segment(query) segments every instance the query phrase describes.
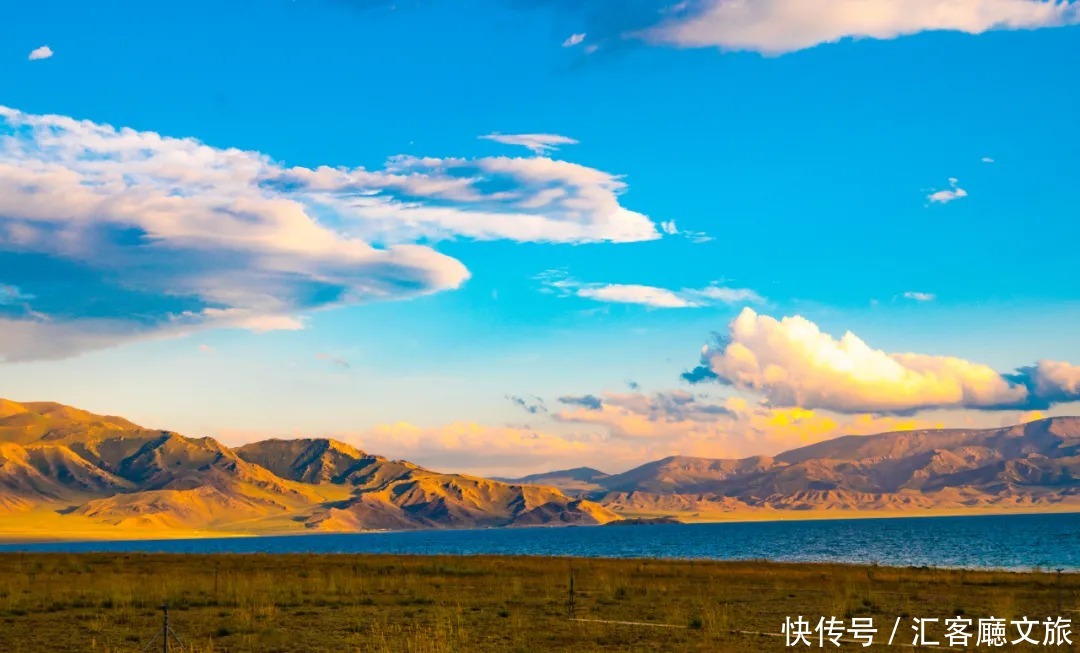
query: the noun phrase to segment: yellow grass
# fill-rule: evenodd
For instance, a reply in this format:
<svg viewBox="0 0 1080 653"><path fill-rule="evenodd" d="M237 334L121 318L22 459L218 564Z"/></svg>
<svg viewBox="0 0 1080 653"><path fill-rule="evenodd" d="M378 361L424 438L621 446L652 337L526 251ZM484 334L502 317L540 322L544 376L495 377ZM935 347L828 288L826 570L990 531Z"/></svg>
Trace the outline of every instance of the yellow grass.
<svg viewBox="0 0 1080 653"><path fill-rule="evenodd" d="M1046 617L1079 615L1080 588L1074 576L1049 573L1017 573L766 563L499 557L304 555L13 554L0 554L0 651L15 653L49 651L139 652L160 626L160 603L170 602L173 625L191 652L416 652L681 651L740 652L786 650L783 639L739 632L778 634L785 616L871 616L886 630L896 617ZM567 612L571 568L577 588L575 622ZM910 625L905 623L901 634L910 642ZM872 651L912 649L875 646ZM848 643L845 650L864 650Z"/></svg>

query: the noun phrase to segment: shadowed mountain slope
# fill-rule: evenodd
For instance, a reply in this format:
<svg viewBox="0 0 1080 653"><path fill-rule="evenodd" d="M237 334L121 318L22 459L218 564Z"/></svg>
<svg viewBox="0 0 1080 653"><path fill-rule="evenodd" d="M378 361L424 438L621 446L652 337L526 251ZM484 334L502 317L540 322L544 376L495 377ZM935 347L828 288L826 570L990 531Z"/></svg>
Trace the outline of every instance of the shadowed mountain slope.
<svg viewBox="0 0 1080 653"><path fill-rule="evenodd" d="M622 512L732 511L742 508L872 510L1048 505L1066 503L1080 505L1080 417L1060 417L1006 428L925 430L842 437L783 453L774 458L760 457L737 460L669 457L602 480L603 491L591 495L606 505Z"/></svg>
<svg viewBox="0 0 1080 653"><path fill-rule="evenodd" d="M599 490L605 486L601 483L611 475L589 467L579 467L570 469L534 474L518 478L495 478L497 480L509 483L543 485L559 488L560 490L578 493Z"/></svg>

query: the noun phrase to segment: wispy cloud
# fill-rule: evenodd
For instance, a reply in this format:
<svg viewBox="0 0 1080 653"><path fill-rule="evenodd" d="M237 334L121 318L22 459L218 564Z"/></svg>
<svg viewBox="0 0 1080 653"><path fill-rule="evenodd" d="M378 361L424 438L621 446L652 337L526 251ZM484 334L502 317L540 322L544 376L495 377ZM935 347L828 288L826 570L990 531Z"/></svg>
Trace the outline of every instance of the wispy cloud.
<svg viewBox="0 0 1080 653"><path fill-rule="evenodd" d="M575 139L563 135L539 133L521 134L507 134L494 133L478 137L507 145L520 146L528 149L538 156L544 156L564 145L574 145L580 143Z"/></svg>
<svg viewBox="0 0 1080 653"><path fill-rule="evenodd" d="M995 163L994 159L990 157L982 157L980 162L990 164Z"/></svg>
<svg viewBox="0 0 1080 653"><path fill-rule="evenodd" d="M590 394L579 396L563 396L558 398L559 403L584 408L588 410L597 411L601 410L603 406L603 401L598 397Z"/></svg>
<svg viewBox="0 0 1080 653"><path fill-rule="evenodd" d="M672 235L680 235L696 243L703 243L716 240L704 232L698 231L682 230L678 228L674 220L660 222L660 228L665 234Z"/></svg>
<svg viewBox="0 0 1080 653"><path fill-rule="evenodd" d="M37 48L31 51L28 57L28 60L33 61L48 59L54 56L54 52L48 45Z"/></svg>
<svg viewBox="0 0 1080 653"><path fill-rule="evenodd" d="M0 284L0 305L12 305L26 302L35 298L33 295L29 295L25 293L17 286L4 284Z"/></svg>
<svg viewBox="0 0 1080 653"><path fill-rule="evenodd" d="M730 288L715 283L700 289L690 289L672 290L653 286L636 284L592 283L581 282L571 277L563 270L549 270L536 277L546 290L565 296L575 296L599 302L640 305L652 308L699 308L720 304L760 303L765 300L753 290L742 288Z"/></svg>
<svg viewBox="0 0 1080 653"><path fill-rule="evenodd" d="M1001 374L986 365L955 357L909 353L889 353L872 348L850 331L837 340L800 315L777 320L746 308L729 325L726 334L702 350L700 365L683 377L690 382L713 381L762 394L772 405L832 410L841 413L902 413L932 408L1023 409L1043 408L1057 402L1080 399L1080 367L1057 361L1043 361L1010 374Z"/></svg>
<svg viewBox="0 0 1080 653"><path fill-rule="evenodd" d="M572 47L576 46L580 44L584 41L586 37L586 33L576 33L569 36L562 44L563 47Z"/></svg>
<svg viewBox="0 0 1080 653"><path fill-rule="evenodd" d="M351 368L350 362L345 358L341 356L318 351L315 355L316 360L322 361L340 369L346 370Z"/></svg>
<svg viewBox="0 0 1080 653"><path fill-rule="evenodd" d="M959 181L955 178L950 178L949 181L950 188L948 189L934 191L927 196L928 202L935 203L945 204L968 196L967 191L959 187Z"/></svg>
<svg viewBox="0 0 1080 653"><path fill-rule="evenodd" d="M904 298L919 302L930 302L936 300L936 295L933 293L910 291L902 293Z"/></svg>
<svg viewBox="0 0 1080 653"><path fill-rule="evenodd" d="M527 412L534 415L549 412L542 398L534 396L527 398L515 395L507 395L506 397L510 402Z"/></svg>

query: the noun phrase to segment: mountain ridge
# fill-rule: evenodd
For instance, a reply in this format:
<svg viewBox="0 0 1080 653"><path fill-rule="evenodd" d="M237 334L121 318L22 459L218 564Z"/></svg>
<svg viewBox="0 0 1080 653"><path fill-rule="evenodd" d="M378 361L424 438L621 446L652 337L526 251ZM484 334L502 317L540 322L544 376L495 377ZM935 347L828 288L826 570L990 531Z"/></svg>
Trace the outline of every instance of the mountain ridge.
<svg viewBox="0 0 1080 653"><path fill-rule="evenodd" d="M945 429L902 431L866 436L843 436L772 455L727 460L673 455L612 475L585 466L511 479L436 472L403 460L392 460L329 438L271 439L231 448L210 437L189 437L171 431L145 428L120 417L99 415L53 402L16 402L0 399L0 536L11 535L37 518L39 531L55 533L250 533L598 524L629 518L666 516L695 521L794 514L898 514L916 511L1031 510L1080 509L1080 417L1059 417L992 429Z"/></svg>
<svg viewBox="0 0 1080 653"><path fill-rule="evenodd" d="M167 431L143 428L122 418L103 416L49 402L1 401L0 412L0 517L39 508L62 516L59 523L82 517L90 525L122 529L225 530L238 526L271 531L365 530L559 524L600 524L618 517L590 501L567 496L557 489L511 485L469 476L437 473L405 461L395 461L362 452L344 443L328 439L269 440L232 449L209 437L194 438Z"/></svg>

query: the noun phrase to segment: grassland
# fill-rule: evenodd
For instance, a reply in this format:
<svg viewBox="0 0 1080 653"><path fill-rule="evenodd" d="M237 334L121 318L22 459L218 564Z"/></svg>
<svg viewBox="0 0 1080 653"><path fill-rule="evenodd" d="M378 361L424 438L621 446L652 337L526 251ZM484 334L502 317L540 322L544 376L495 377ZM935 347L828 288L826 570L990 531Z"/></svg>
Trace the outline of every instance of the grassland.
<svg viewBox="0 0 1080 653"><path fill-rule="evenodd" d="M0 554L0 652L90 651L108 653L142 650L161 624L161 602L170 603L172 624L191 652L416 652L683 651L740 652L786 650L783 639L739 632L778 633L785 616L871 616L887 631L896 617L1019 617L1080 616L1080 585L1075 575L1046 572L1018 573L770 563L539 558L279 555ZM575 588L575 622L569 618L567 601L572 568ZM1033 647L1027 650L1079 650L1074 647ZM910 625L903 623L901 635L910 643ZM874 645L872 651L913 649ZM838 650L867 650L854 643ZM600 623L587 620L636 622L640 624Z"/></svg>

